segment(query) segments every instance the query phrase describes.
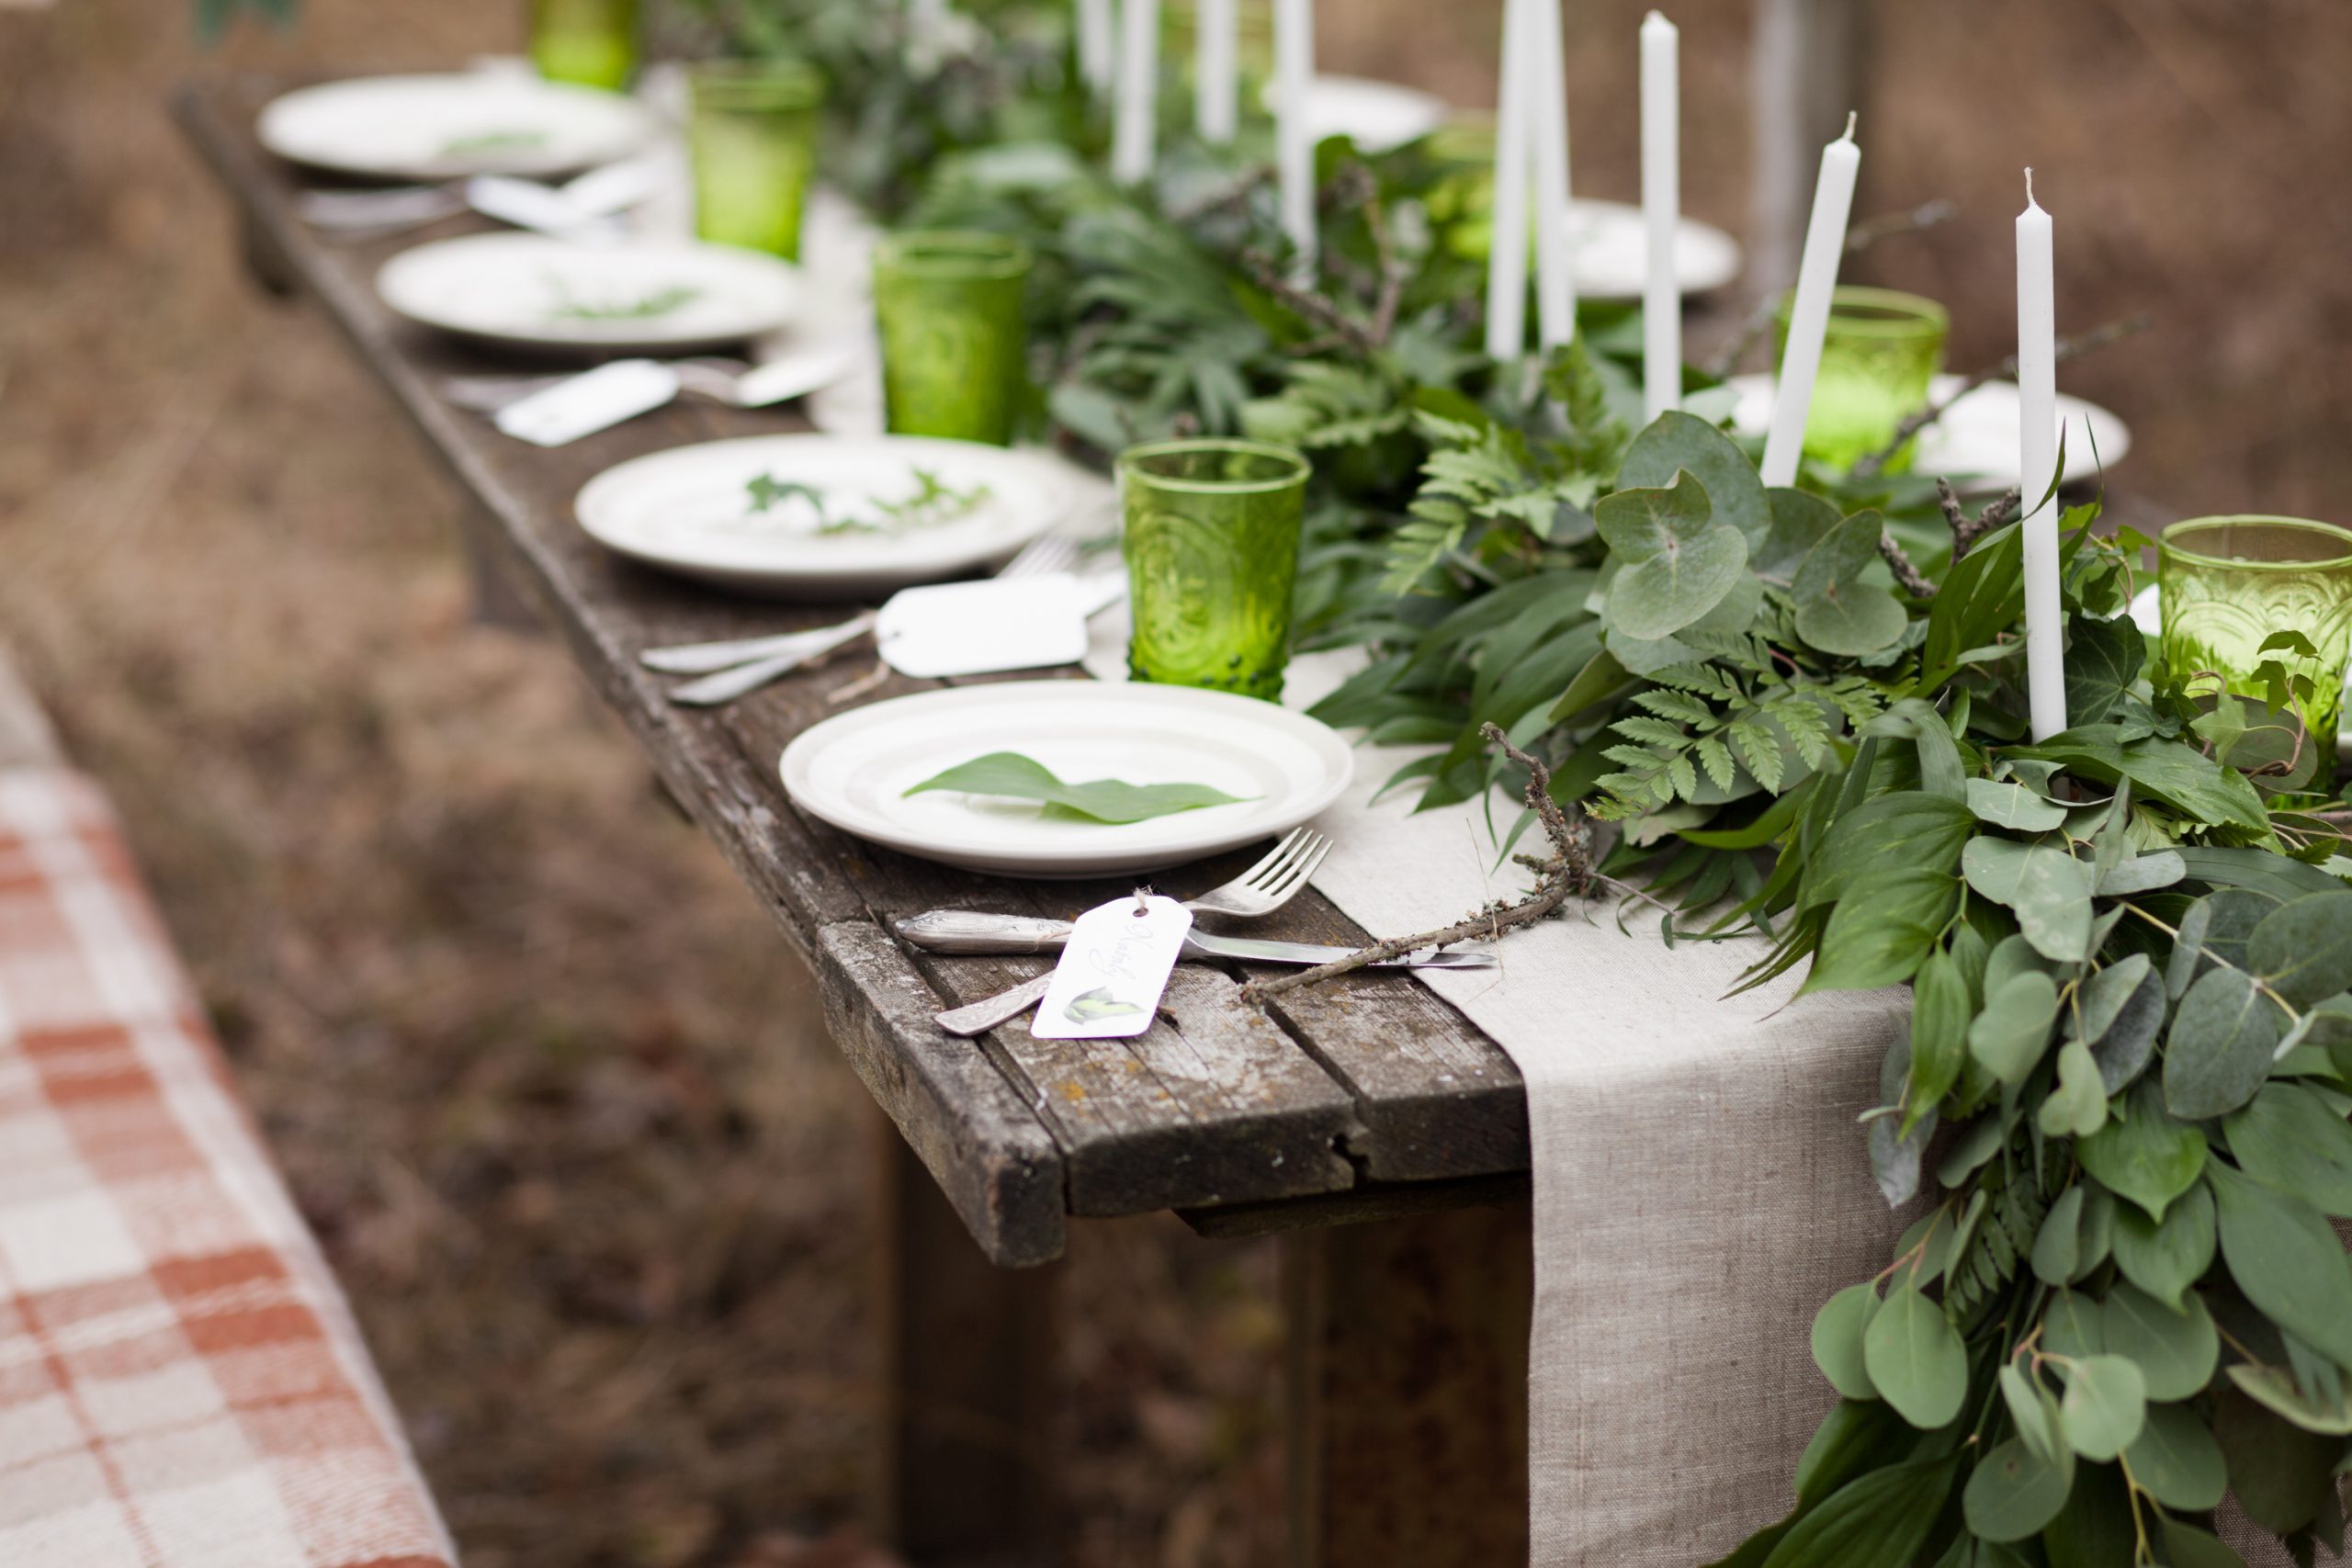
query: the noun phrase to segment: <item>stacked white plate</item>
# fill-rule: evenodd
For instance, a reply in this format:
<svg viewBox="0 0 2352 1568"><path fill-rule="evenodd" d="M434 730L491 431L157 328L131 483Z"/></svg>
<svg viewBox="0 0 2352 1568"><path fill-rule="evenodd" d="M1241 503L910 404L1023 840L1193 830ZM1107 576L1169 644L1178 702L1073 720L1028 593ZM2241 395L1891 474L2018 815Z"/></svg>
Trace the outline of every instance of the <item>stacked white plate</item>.
<svg viewBox="0 0 2352 1568"><path fill-rule="evenodd" d="M439 181L486 174L541 177L586 169L643 151L660 130L653 114L628 97L502 71L349 79L299 90L277 98L263 110L256 128L261 143L277 155L306 165L378 180Z"/></svg>

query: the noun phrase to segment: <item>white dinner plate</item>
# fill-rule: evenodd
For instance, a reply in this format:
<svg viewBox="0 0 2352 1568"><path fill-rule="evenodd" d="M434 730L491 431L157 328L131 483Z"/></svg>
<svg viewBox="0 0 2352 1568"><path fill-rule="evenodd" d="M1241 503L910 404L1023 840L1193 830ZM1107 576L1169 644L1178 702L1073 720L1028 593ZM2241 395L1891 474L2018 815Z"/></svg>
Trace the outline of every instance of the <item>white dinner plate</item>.
<svg viewBox="0 0 2352 1568"><path fill-rule="evenodd" d="M351 79L292 91L267 105L255 128L262 144L283 158L314 167L378 179L438 181L482 174L540 176L581 170L631 155L651 142L659 129L649 110L627 96L501 72Z"/></svg>
<svg viewBox="0 0 2352 1568"><path fill-rule="evenodd" d="M2014 383L1996 381L1984 384L1961 400L1918 435L1914 472L1970 481L1971 488L2004 490L2019 482L2019 419L2018 389ZM2064 428L2064 481L2086 481L2120 462L2132 446L2130 430L2118 416L2084 400L2060 394L2057 409ZM1743 434L1762 435L1770 425L1776 378L1760 374L1731 378L1725 385L1738 395L1732 416L1735 428ZM1930 382L1930 400L1947 398L1963 383L1963 378L1943 374Z"/></svg>
<svg viewBox="0 0 2352 1568"><path fill-rule="evenodd" d="M784 786L798 807L845 832L910 854L978 871L1040 878L1105 876L1155 871L1272 837L1308 820L1338 800L1352 775L1351 748L1330 728L1283 706L1227 694L1182 687L1072 680L988 684L924 693L870 705L821 722L794 739L780 759ZM908 797L905 791L947 768L1003 750L1031 757L1069 784L1113 778L1134 784L1197 783L1245 799L1122 826L1049 818L1035 804L940 791Z"/></svg>
<svg viewBox="0 0 2352 1568"><path fill-rule="evenodd" d="M1645 283L1648 248L1646 221L1639 207L1613 201L1577 199L1571 201L1568 220L1571 273L1580 298L1613 301L1636 301L1642 298ZM1736 278L1744 263L1741 247L1732 236L1718 228L1685 218L1678 227L1674 256L1678 285L1684 295L1702 294L1723 287Z"/></svg>
<svg viewBox="0 0 2352 1568"><path fill-rule="evenodd" d="M378 272L377 290L388 308L413 321L469 336L539 347L665 353L736 343L781 328L795 318L803 289L796 268L764 254L690 241L645 240L610 247L580 247L537 234L494 232L429 243L396 255Z"/></svg>
<svg viewBox="0 0 2352 1568"><path fill-rule="evenodd" d="M590 480L574 501L582 528L603 546L650 565L747 593L804 599L870 598L910 584L939 581L1004 560L1070 515L1078 497L1061 464L1043 454L956 441L893 436L854 438L803 434L735 439L673 448L624 462ZM919 495L926 474L946 490L978 497L967 508L935 521L877 530L821 532L826 521L878 521L875 509ZM763 475L781 487L808 487L820 500L796 491L758 511L750 486Z"/></svg>
<svg viewBox="0 0 2352 1568"><path fill-rule="evenodd" d="M1359 150L1370 155L1386 152L1430 134L1446 122L1453 113L1445 101L1429 94L1385 81L1338 75L1317 75L1310 83L1307 121L1311 139L1316 142L1341 135L1351 139ZM1269 112L1278 112L1278 83L1269 81L1262 98Z"/></svg>

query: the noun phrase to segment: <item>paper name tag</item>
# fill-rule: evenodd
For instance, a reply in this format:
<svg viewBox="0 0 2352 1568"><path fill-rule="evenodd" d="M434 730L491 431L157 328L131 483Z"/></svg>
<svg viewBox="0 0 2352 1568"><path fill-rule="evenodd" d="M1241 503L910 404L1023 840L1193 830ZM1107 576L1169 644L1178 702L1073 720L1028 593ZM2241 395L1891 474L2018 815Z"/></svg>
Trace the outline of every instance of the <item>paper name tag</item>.
<svg viewBox="0 0 2352 1568"><path fill-rule="evenodd" d="M1193 921L1192 911L1167 897L1136 895L1103 905L1079 917L1045 996L1029 1025L1033 1038L1081 1039L1135 1036L1149 1029Z"/></svg>
<svg viewBox="0 0 2352 1568"><path fill-rule="evenodd" d="M496 427L508 435L548 448L564 445L665 405L678 395L680 384L675 370L650 360L618 360L561 382L509 405L495 416Z"/></svg>
<svg viewBox="0 0 2352 1568"><path fill-rule="evenodd" d="M1088 632L1078 581L1067 572L904 589L884 606L876 627L880 657L901 673L924 679L1058 666L1079 662L1088 649Z"/></svg>

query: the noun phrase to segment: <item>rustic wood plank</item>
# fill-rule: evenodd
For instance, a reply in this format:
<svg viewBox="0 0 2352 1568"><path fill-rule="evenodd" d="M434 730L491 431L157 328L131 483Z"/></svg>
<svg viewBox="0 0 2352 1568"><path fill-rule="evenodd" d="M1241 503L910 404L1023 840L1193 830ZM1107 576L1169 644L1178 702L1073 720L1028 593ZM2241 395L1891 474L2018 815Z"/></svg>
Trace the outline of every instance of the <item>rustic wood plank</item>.
<svg viewBox="0 0 2352 1568"><path fill-rule="evenodd" d="M23 683L4 649L0 651L0 767L58 765L64 759L44 712Z"/></svg>
<svg viewBox="0 0 2352 1568"><path fill-rule="evenodd" d="M1527 1375L1533 1273L1530 1208L1525 1202L1290 1234L1283 1241L1283 1284L1289 1311L1286 1421L1292 1568L1358 1568L1370 1563L1410 1563L1415 1568L1485 1568L1528 1562Z"/></svg>
<svg viewBox="0 0 2352 1568"><path fill-rule="evenodd" d="M1532 1195L1532 1178L1521 1172L1446 1180L1363 1184L1345 1191L1276 1201L1256 1201L1178 1211L1178 1216L1199 1235L1211 1239L1240 1239L1293 1231L1368 1224L1463 1208L1509 1206L1525 1201Z"/></svg>

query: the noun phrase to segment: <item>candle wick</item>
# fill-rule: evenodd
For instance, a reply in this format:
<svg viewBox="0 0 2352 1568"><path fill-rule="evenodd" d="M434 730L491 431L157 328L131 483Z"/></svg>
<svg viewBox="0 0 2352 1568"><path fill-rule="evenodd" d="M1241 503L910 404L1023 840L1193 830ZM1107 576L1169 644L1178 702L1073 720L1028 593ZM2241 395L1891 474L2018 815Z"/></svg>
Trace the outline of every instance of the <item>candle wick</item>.
<svg viewBox="0 0 2352 1568"><path fill-rule="evenodd" d="M1858 119L1858 111L1849 110L1849 118L1842 140L1850 141L1854 139Z"/></svg>
<svg viewBox="0 0 2352 1568"><path fill-rule="evenodd" d="M2025 180L2030 208L2038 206L2033 194L2033 169L2029 165L2024 171Z"/></svg>

